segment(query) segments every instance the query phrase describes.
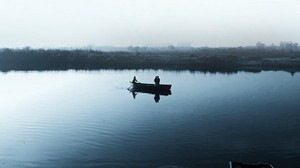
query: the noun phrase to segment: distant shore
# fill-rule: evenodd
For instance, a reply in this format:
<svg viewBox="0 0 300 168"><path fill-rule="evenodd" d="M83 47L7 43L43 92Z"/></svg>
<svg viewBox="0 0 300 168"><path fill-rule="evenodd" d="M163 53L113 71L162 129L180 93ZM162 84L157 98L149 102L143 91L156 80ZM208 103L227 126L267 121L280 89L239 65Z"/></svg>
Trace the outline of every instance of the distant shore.
<svg viewBox="0 0 300 168"><path fill-rule="evenodd" d="M236 72L241 71L258 72L264 70L280 70L293 73L300 72L300 50L295 50L260 48L245 48L240 47L236 48L201 48L181 50L172 49L163 51L124 51L106 52L91 50L83 50L33 49L28 48L22 49L0 49L0 71L55 70L70 70L68 69L81 70L119 69L146 69L179 70L201 71L208 72Z"/></svg>

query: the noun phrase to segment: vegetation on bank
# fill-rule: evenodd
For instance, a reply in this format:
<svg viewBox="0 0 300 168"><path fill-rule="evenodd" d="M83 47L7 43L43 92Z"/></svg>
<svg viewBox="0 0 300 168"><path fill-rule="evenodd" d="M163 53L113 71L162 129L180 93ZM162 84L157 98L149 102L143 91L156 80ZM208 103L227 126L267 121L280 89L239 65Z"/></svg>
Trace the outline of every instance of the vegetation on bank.
<svg viewBox="0 0 300 168"><path fill-rule="evenodd" d="M219 48L210 48L206 47L198 48L178 48L171 46L164 49L143 48L131 47L126 51L107 52L92 50L70 50L48 49L32 49L28 48L18 49L10 49L6 48L0 49L0 71L21 70L61 70L74 69L78 70L83 69L87 70L100 69L152 69L206 71L215 72L257 71L266 70L283 70L293 72L300 71L300 51L298 46L261 46L258 43L256 47Z"/></svg>

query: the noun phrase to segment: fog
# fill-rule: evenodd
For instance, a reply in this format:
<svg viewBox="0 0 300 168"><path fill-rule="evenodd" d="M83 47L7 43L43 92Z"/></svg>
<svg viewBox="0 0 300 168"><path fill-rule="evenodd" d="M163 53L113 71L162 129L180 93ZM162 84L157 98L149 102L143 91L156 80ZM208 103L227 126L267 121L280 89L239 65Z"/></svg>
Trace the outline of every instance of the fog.
<svg viewBox="0 0 300 168"><path fill-rule="evenodd" d="M300 35L300 23L298 22L300 14L300 1L294 0L219 0L188 0L102 0L0 0L0 48L7 47L22 47L26 46L39 47L76 47L90 45L104 46L102 45L125 46L133 45L142 46L163 46L189 43L193 46L209 46L213 47L224 46L222 47L255 45L257 41L261 41L267 44L278 43L281 41L293 41L299 43Z"/></svg>

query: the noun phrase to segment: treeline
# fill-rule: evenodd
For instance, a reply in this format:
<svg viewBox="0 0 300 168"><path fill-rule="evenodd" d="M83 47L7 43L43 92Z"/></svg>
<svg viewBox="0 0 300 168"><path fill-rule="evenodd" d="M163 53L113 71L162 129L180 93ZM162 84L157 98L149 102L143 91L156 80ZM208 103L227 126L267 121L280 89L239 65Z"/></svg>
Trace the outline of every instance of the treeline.
<svg viewBox="0 0 300 168"><path fill-rule="evenodd" d="M130 46L126 48L123 48L123 51L136 52L152 52L179 51L197 51L205 49L210 47L192 47L189 45L184 46L180 46L168 45L170 46L162 47L155 47L141 46L143 47L137 46ZM238 47L236 48L251 49L255 48L258 49L275 50L280 51L278 50L295 51L300 51L300 48L298 43L290 41L282 41L277 45L276 45L273 43L269 45L266 44L260 41L258 41L255 46ZM91 45L90 48L93 48ZM95 50L97 48L96 46ZM227 48L222 48L225 49Z"/></svg>
<svg viewBox="0 0 300 168"><path fill-rule="evenodd" d="M100 69L154 69L177 70L190 70L231 72L240 71L282 70L289 71L300 71L300 51L296 48L289 49L285 48L272 48L264 46L258 46L254 47L219 48L209 48L207 47L179 50L175 48L167 50L144 50L130 51L106 52L91 50L70 50L48 49L32 49L28 47L21 49L10 49L6 48L0 49L0 71L21 70L52 70L83 69L87 70Z"/></svg>

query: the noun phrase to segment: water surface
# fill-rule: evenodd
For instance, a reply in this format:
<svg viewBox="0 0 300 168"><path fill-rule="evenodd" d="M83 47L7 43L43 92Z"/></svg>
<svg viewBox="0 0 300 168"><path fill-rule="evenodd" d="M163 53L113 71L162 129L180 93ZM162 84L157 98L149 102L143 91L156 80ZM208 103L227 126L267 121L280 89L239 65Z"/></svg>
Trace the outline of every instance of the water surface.
<svg viewBox="0 0 300 168"><path fill-rule="evenodd" d="M300 124L300 77L299 73L273 72L225 74L191 73L187 71L178 72L172 71L118 71L110 70L108 71L80 71L16 72L0 73L0 167L121 167L166 167L170 166L185 167L202 167L209 168L228 167L228 161L232 160L247 162L268 162L277 167L292 167L300 161ZM161 77L161 83L172 83L172 94L168 96L160 96L159 103L156 103L152 94L138 93L134 99L132 95L127 89L130 81L135 75L139 81L153 83L153 79L157 74Z"/></svg>

